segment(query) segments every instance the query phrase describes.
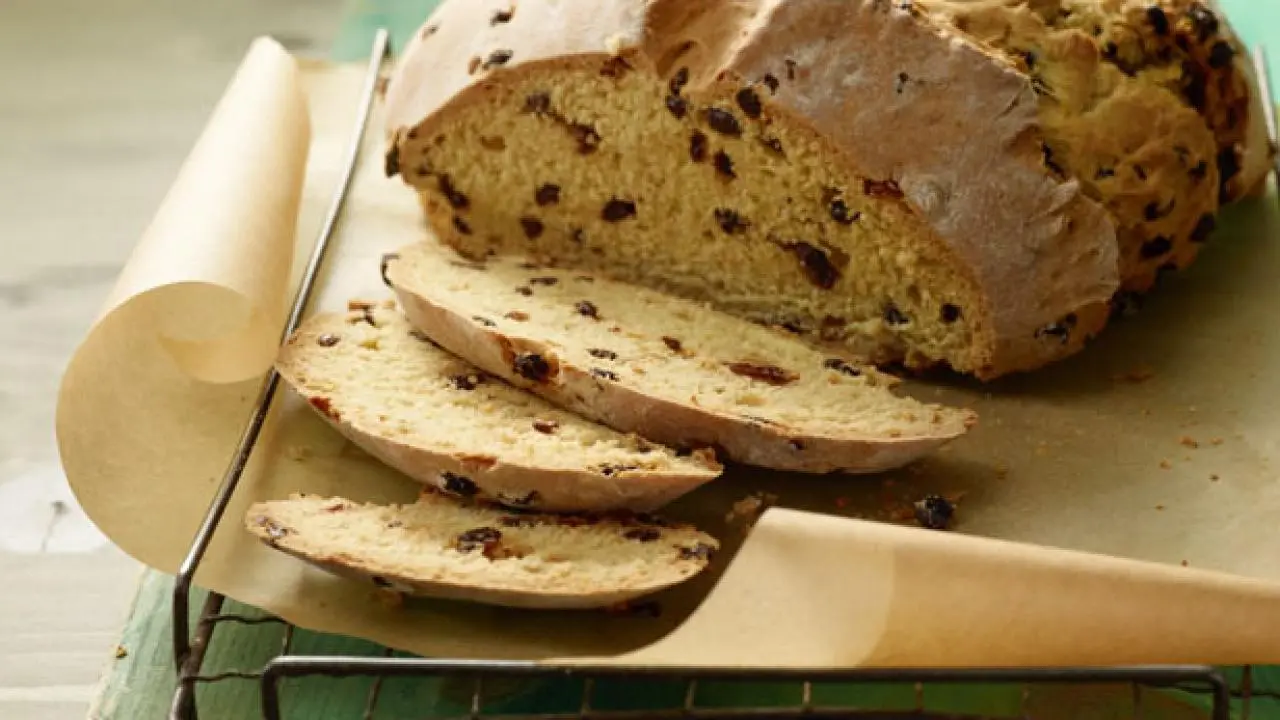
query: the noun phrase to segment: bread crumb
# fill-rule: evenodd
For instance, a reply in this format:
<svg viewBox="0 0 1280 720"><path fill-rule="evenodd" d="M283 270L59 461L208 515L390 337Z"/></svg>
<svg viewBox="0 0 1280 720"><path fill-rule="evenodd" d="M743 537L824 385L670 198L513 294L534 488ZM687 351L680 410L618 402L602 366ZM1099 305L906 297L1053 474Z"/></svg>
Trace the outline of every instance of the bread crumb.
<svg viewBox="0 0 1280 720"><path fill-rule="evenodd" d="M1219 437L1215 437L1209 441L1212 446L1221 446L1224 442L1223 438Z"/></svg>
<svg viewBox="0 0 1280 720"><path fill-rule="evenodd" d="M1140 384L1152 379L1155 375L1155 370L1150 366L1145 364L1133 369L1112 375L1112 380L1116 382L1126 382L1136 384Z"/></svg>
<svg viewBox="0 0 1280 720"><path fill-rule="evenodd" d="M1184 434L1179 440L1180 444L1186 447L1193 449L1199 448L1199 442L1193 438Z"/></svg>
<svg viewBox="0 0 1280 720"><path fill-rule="evenodd" d="M1002 463L995 466L995 475L997 479L1006 479L1010 473L1010 468Z"/></svg>
<svg viewBox="0 0 1280 720"><path fill-rule="evenodd" d="M1162 460L1160 463L1160 468L1166 470L1171 469L1172 465L1168 460Z"/></svg>
<svg viewBox="0 0 1280 720"><path fill-rule="evenodd" d="M1162 504L1157 504L1154 508L1158 511L1163 511L1166 507Z"/></svg>
<svg viewBox="0 0 1280 720"><path fill-rule="evenodd" d="M756 492L734 503L730 511L726 516L726 522L732 525L743 524L750 528L769 507L777 503L778 496L770 493Z"/></svg>
<svg viewBox="0 0 1280 720"><path fill-rule="evenodd" d="M1189 564L1187 560L1183 559L1182 561L1181 559L1181 566L1184 567L1188 567Z"/></svg>
<svg viewBox="0 0 1280 720"><path fill-rule="evenodd" d="M128 656L128 652L126 648L121 645L117 645L115 650L114 655L116 659L122 659Z"/></svg>
<svg viewBox="0 0 1280 720"><path fill-rule="evenodd" d="M1217 474L1211 474L1209 479L1213 482L1217 482L1220 480L1220 476Z"/></svg>

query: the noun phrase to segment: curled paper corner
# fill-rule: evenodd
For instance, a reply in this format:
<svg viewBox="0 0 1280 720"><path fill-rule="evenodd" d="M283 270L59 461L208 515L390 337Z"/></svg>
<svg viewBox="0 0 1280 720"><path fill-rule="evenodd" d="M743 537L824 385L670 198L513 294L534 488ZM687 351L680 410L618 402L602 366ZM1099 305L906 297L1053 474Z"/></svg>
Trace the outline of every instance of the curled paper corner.
<svg viewBox="0 0 1280 720"><path fill-rule="evenodd" d="M60 455L74 493L91 518L128 553L154 568L173 569L179 548L162 547L121 526L119 506L150 507L172 482L206 481L220 472L235 433L244 424L250 392L243 384L259 381L277 353L285 319L311 138L311 117L297 61L274 39L254 39L151 222L139 240L90 331L69 362L59 389L56 423ZM209 496L195 492L171 512L151 513L146 522L164 526L171 536L190 537ZM179 477L166 469L173 454L202 460Z"/></svg>

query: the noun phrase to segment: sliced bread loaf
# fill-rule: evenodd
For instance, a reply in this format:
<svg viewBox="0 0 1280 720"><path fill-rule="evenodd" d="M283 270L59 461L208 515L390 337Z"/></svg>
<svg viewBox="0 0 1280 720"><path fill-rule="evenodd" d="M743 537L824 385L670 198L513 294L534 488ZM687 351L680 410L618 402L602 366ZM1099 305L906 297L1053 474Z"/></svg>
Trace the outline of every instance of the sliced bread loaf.
<svg viewBox="0 0 1280 720"><path fill-rule="evenodd" d="M461 496L491 498L508 506L557 511L652 510L717 477L721 469L708 450L681 457L672 450L634 436L627 436L578 417L488 375L439 348L411 326L399 311L370 303L353 303L351 313L311 317L286 343L276 363L281 376L341 433L371 454L414 479Z"/></svg>
<svg viewBox="0 0 1280 720"><path fill-rule="evenodd" d="M269 546L334 573L370 581L378 587L417 596L462 600L512 607L574 609L604 607L658 591L690 579L704 569L719 546L715 539L694 529L643 516L613 519L511 513L490 505L461 502L427 490L415 504L400 506L362 505L343 499L300 495L250 506L245 518L247 529Z"/></svg>
<svg viewBox="0 0 1280 720"><path fill-rule="evenodd" d="M823 353L790 336L679 298L582 273L538 267L513 257L492 258L483 264L459 262L454 252L435 243L418 243L387 259L385 273L412 324L445 348L492 373L610 427L678 447L715 446L736 462L769 468L809 472L876 472L903 465L963 434L974 420L972 413L925 404L891 393L892 377Z"/></svg>
<svg viewBox="0 0 1280 720"><path fill-rule="evenodd" d="M1104 209L1084 194L1078 181L1060 174L1040 120L1038 86L1026 72L905 2L845 0L446 0L406 49L387 92L388 167L421 193L436 235L477 258L489 251L533 253L716 305L723 310L915 366L941 362L984 377L1030 368L1073 353L1104 324L1119 278L1115 230Z"/></svg>

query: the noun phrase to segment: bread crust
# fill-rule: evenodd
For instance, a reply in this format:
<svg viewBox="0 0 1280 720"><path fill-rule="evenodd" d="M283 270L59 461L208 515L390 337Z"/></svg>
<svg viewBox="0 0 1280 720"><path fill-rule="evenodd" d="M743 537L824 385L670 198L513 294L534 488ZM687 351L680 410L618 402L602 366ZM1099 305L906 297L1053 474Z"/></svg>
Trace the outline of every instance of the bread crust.
<svg viewBox="0 0 1280 720"><path fill-rule="evenodd" d="M282 518L281 510L315 504L359 507L344 499L295 495L287 500L256 503L248 509L244 518L245 528L267 546L335 575L367 583L384 591L418 597L460 601L523 609L589 609L606 608L667 589L694 577L707 567L718 544L712 537L699 533L698 542L705 544L710 552L686 556L672 552L671 561L662 566L670 572L664 576L613 587L602 587L589 584L584 574L582 586L571 591L516 587L499 572L469 570L452 573L449 578L432 578L408 575L380 565L375 558L364 555L354 545L337 550L334 546L342 538L317 541ZM590 531L612 521L604 520L584 530ZM441 498L426 497L427 501L446 502ZM568 527L563 531L573 533L583 529Z"/></svg>
<svg viewBox="0 0 1280 720"><path fill-rule="evenodd" d="M773 469L810 473L876 473L906 465L964 434L976 419L970 411L947 411L955 416L935 434L904 437L872 437L852 432L840 435L815 435L796 428L745 419L698 406L694 397L687 403L677 403L626 385L593 377L590 368L575 365L544 340L511 335L477 322L468 311L436 301L405 264L414 249L405 247L387 266L386 275L411 323L443 347L505 381L546 398L560 406L624 432L635 432L665 445L688 448L711 447L736 462ZM536 353L551 367L551 374L541 382L531 381L513 370L514 357Z"/></svg>
<svg viewBox="0 0 1280 720"><path fill-rule="evenodd" d="M305 354L316 345L315 337L324 330L320 318L305 326L288 341L275 365L283 380L340 434L388 466L425 485L454 493L447 480L449 473L469 482L467 494L493 500L515 508L559 512L601 512L619 510L650 512L718 477L723 469L708 453L693 459L705 464L705 471L696 472L692 460L687 474L645 469L631 469L605 474L585 468L580 470L552 469L510 461L497 456L443 452L386 437L374 429L357 425L344 416L340 407L332 407L326 394L311 389L305 381Z"/></svg>

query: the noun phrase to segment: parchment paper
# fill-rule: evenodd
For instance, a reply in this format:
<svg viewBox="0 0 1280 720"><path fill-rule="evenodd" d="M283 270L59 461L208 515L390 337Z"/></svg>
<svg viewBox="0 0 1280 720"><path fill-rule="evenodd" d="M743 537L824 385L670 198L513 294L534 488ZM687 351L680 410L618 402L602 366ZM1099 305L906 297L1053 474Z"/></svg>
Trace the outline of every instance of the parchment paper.
<svg viewBox="0 0 1280 720"><path fill-rule="evenodd" d="M446 602L387 603L369 587L327 575L259 545L240 528L247 503L302 491L381 501L410 501L417 487L342 440L290 394L278 404L196 582L309 628L360 636L408 651L438 656L743 665L1033 665L1159 662L1280 663L1280 492L1275 469L1280 431L1280 247L1274 195L1234 210L1195 270L1169 281L1139 317L1117 324L1078 360L987 387L944 379L910 385L919 396L976 407L982 418L974 433L928 461L896 473L870 478L792 476L738 469L669 508L669 514L698 523L726 541L712 572L660 597L662 617L504 610ZM174 572L224 470L277 342L288 298L337 177L357 104L362 68L296 64L278 45L264 39L256 43L65 376L59 401L58 432L65 469L89 516L123 549L153 568ZM390 298L378 275L380 253L427 235L410 191L381 174L381 134L367 137L364 160L312 310L339 309L349 297ZM960 496L957 532L947 533L889 524L927 491ZM745 528L725 520L732 503L757 490L779 496L740 548Z"/></svg>

